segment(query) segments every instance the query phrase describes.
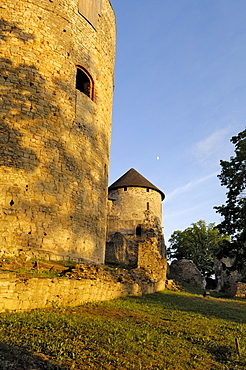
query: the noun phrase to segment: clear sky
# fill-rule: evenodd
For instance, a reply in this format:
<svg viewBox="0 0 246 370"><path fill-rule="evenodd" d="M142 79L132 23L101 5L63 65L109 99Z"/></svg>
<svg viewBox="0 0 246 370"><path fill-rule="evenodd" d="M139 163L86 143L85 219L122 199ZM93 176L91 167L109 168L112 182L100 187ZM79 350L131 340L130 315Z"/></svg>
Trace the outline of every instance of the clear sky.
<svg viewBox="0 0 246 370"><path fill-rule="evenodd" d="M246 0L111 0L116 15L117 25L117 52L115 70L115 86L111 151L110 184L133 167L166 194L163 204L163 223L166 242L174 230L183 230L201 219L208 223L220 221L220 215L215 213L213 206L224 204L226 197L226 188L222 187L217 176L221 170L220 159L228 160L235 150L230 138L246 128Z"/></svg>

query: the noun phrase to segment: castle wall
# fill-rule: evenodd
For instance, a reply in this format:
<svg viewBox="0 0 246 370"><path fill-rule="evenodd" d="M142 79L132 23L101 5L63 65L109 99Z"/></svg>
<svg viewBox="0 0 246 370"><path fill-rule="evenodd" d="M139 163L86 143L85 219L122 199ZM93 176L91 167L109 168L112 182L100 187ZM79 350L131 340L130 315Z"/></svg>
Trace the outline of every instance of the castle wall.
<svg viewBox="0 0 246 370"><path fill-rule="evenodd" d="M67 255L80 257L100 263L104 262L106 229L106 208L113 86L113 78L115 47L115 17L109 1L103 0L99 15L93 17L94 27L78 12L79 3L83 5L83 0L6 0L0 3L1 18L0 45L1 49L0 64L0 86L2 93L0 104L0 243L1 251L17 251L21 249L29 248L52 251L58 255ZM92 78L94 91L92 99L75 88L76 76L76 65L82 66Z"/></svg>
<svg viewBox="0 0 246 370"><path fill-rule="evenodd" d="M69 279L61 278L56 278L50 279L46 278L22 277L15 274L7 273L0 273L0 312L7 310L16 310L18 311L50 307L55 304L62 306L76 306L87 302L108 300L128 296L140 296L143 294L152 293L165 289L166 273L165 269L160 270L158 275L152 276L140 270L130 272L118 269L114 272L106 271L100 266L95 267L89 265L87 266L83 265L83 271L85 276L78 276L78 279L74 278Z"/></svg>
<svg viewBox="0 0 246 370"><path fill-rule="evenodd" d="M162 219L162 203L161 194L155 190L137 187L127 187L126 191L122 188L111 190L109 193L109 198L114 200L110 202L108 214L109 214L108 221L108 236L116 232L120 232L127 235L135 235L136 227L146 221L147 215L152 215L161 227Z"/></svg>
<svg viewBox="0 0 246 370"><path fill-rule="evenodd" d="M113 189L109 191L109 202L107 235L106 256L107 263L115 263L120 262L135 267L140 267L152 271L160 269L165 263L164 258L166 254L163 234L162 229L162 210L161 208L162 198L160 193L154 190L140 187L127 187L126 191L124 188Z"/></svg>

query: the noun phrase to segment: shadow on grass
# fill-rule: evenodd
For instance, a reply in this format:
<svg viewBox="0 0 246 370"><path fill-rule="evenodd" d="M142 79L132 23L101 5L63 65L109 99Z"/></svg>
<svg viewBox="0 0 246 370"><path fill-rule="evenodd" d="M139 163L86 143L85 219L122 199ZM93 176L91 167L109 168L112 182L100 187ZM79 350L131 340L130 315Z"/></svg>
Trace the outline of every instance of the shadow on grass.
<svg viewBox="0 0 246 370"><path fill-rule="evenodd" d="M22 347L14 347L0 341L0 369L5 370L61 370L65 370L65 367L60 367L57 365L53 364L41 354L33 354L26 349Z"/></svg>
<svg viewBox="0 0 246 370"><path fill-rule="evenodd" d="M207 346L207 350L214 356L219 363L222 363L226 361L231 359L232 353L231 349L229 346L219 345L214 347L211 347Z"/></svg>
<svg viewBox="0 0 246 370"><path fill-rule="evenodd" d="M142 300L145 300L148 305L152 303L156 305L158 303L162 305L166 308L175 309L189 313L191 312L203 315L207 317L212 317L229 321L240 323L246 323L246 302L235 301L222 299L210 298L206 298L198 296L192 296L178 292L167 292L166 291L157 293L144 296L146 297L141 297ZM132 297L133 300L138 298Z"/></svg>

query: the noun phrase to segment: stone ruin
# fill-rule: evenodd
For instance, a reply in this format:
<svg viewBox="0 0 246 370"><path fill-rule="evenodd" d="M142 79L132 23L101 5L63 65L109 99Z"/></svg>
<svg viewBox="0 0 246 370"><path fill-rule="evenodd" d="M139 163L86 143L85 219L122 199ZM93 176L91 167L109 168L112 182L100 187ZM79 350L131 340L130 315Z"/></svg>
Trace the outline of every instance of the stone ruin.
<svg viewBox="0 0 246 370"><path fill-rule="evenodd" d="M183 259L179 260L174 260L169 267L168 277L175 280L183 282L190 283L198 287L205 289L206 285L206 280L193 262L193 261L186 259Z"/></svg>
<svg viewBox="0 0 246 370"><path fill-rule="evenodd" d="M115 265L122 264L132 268L144 269L152 274L154 280L160 276L166 275L166 251L161 222L162 215L161 208L161 203L165 196L164 193L151 183L135 170L131 169L118 180L109 187L109 200L106 257L105 256L106 263Z"/></svg>

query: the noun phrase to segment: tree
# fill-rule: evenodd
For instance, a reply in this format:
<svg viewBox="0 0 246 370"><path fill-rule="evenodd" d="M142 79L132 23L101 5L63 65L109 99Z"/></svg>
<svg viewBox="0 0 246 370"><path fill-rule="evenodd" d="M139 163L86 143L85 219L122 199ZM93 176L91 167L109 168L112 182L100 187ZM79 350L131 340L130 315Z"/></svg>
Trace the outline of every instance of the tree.
<svg viewBox="0 0 246 370"><path fill-rule="evenodd" d="M218 229L215 227L215 223L209 223L207 226L205 222L201 220L196 223L192 223L190 227L187 228L183 231L174 231L169 240L170 245L167 249L167 254L168 258L175 258L180 259L184 258L192 260L196 265L199 270L200 270L204 277L208 277L212 275L214 271L214 257L220 252L221 245L224 240L229 240L229 237L220 233Z"/></svg>
<svg viewBox="0 0 246 370"><path fill-rule="evenodd" d="M222 233L228 233L231 237L231 241L225 244L222 250L222 255L232 257L235 259L234 268L239 270L241 272L246 272L246 129L236 136L232 137L231 141L235 146L235 156L230 158L230 161L225 161L221 160L220 163L222 168L221 173L218 177L221 181L221 185L225 186L228 190L226 204L215 207L216 211L225 219L217 226Z"/></svg>

